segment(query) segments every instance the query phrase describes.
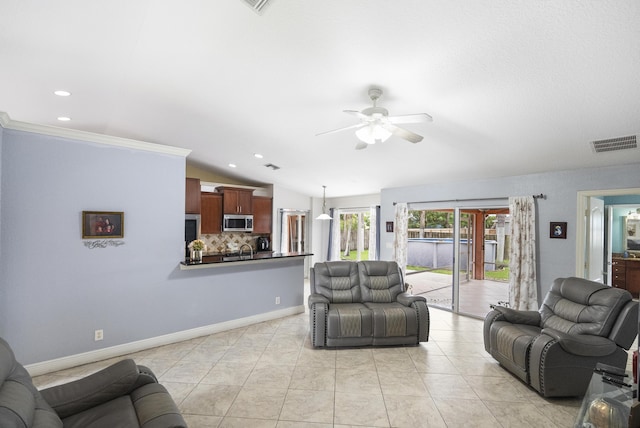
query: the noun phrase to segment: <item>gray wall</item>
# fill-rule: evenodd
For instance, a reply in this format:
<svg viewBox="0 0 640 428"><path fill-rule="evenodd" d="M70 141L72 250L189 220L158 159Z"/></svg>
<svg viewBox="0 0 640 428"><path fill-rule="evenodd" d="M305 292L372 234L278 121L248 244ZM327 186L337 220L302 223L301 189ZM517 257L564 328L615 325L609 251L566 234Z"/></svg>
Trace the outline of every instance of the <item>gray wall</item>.
<svg viewBox="0 0 640 428"><path fill-rule="evenodd" d="M185 157L90 143L5 128L1 134L0 265L0 333L12 346L19 360L25 364L40 362L291 307L302 305L302 261L277 262L265 270L264 266L179 271L179 263L184 255L184 199ZM83 210L124 211L125 232L122 246L99 249L86 249L81 238L81 214ZM104 329L104 341L93 341L94 329ZM291 278L298 279L299 287L291 288ZM281 296L281 305L275 306L275 296Z"/></svg>
<svg viewBox="0 0 640 428"><path fill-rule="evenodd" d="M426 184L408 187L383 189L381 193L381 223L394 220L394 202L408 202L470 199L475 198L493 198L539 194L544 193L548 198L537 201L538 232L537 241L539 250L538 265L539 298L546 293L554 277L575 276L576 250L577 191L632 188L640 187L640 163L615 167L596 168L481 180L471 181L456 181L454 176L449 182L443 176L443 182ZM568 239L549 239L549 222L567 221ZM381 243L381 259L393 259L393 233L382 232ZM481 203L468 202L456 204L472 207Z"/></svg>

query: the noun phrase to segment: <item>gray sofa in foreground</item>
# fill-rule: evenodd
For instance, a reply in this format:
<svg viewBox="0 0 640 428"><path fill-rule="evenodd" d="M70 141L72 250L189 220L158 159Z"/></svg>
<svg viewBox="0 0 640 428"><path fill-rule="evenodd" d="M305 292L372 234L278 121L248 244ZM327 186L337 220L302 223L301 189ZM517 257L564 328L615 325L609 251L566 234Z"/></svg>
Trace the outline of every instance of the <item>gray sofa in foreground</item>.
<svg viewBox="0 0 640 428"><path fill-rule="evenodd" d="M308 301L310 312L310 330L313 347L325 347L381 345L416 345L420 342L428 342L429 324L429 314L425 298L406 293L402 274L396 262L384 261L336 261L315 264L311 271L310 285L312 290Z"/></svg>
<svg viewBox="0 0 640 428"><path fill-rule="evenodd" d="M627 351L632 344L638 332L638 305L627 290L609 287L583 278L556 278L538 311L521 311L498 306L486 316L484 323L484 345L486 350L505 368L545 397L584 396L597 362L625 369L628 355Z"/></svg>
<svg viewBox="0 0 640 428"><path fill-rule="evenodd" d="M38 391L33 384L30 376L24 367L16 361L13 352L5 340L0 338L0 427L5 428L179 428L187 426L176 405L166 389L156 381L155 377L149 369L135 364L131 359L121 361L82 379L65 384Z"/></svg>

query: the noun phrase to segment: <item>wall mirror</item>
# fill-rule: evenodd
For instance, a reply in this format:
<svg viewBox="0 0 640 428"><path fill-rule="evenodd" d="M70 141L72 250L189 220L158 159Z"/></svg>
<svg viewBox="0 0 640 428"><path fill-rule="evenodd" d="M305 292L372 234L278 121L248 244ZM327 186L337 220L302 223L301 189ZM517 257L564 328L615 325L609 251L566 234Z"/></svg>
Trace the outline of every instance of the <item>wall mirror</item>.
<svg viewBox="0 0 640 428"><path fill-rule="evenodd" d="M625 244L625 248L627 251L640 254L640 213L630 213L625 219L624 228Z"/></svg>

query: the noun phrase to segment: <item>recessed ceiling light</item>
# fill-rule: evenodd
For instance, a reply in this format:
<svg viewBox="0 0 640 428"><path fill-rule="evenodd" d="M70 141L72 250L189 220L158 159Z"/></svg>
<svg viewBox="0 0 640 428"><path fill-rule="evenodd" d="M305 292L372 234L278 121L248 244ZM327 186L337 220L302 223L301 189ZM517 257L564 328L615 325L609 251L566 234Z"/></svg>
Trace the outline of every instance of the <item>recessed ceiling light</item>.
<svg viewBox="0 0 640 428"><path fill-rule="evenodd" d="M63 90L58 90L54 92L55 95L63 97L66 97L71 95L71 93L67 91Z"/></svg>
<svg viewBox="0 0 640 428"><path fill-rule="evenodd" d="M236 164L230 163L227 165L231 168L236 168L237 166Z"/></svg>
<svg viewBox="0 0 640 428"><path fill-rule="evenodd" d="M263 157L263 155L259 153L254 153L254 157L260 159L264 158Z"/></svg>
<svg viewBox="0 0 640 428"><path fill-rule="evenodd" d="M62 117L58 117L57 120L62 121L70 121L71 119L70 117L60 116Z"/></svg>

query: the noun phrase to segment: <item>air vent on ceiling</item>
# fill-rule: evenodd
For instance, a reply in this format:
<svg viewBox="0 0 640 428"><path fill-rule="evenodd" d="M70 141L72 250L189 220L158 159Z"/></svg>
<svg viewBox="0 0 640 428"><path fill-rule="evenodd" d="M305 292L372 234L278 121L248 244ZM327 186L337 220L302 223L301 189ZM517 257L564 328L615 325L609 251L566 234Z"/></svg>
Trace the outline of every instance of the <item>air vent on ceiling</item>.
<svg viewBox="0 0 640 428"><path fill-rule="evenodd" d="M266 5L268 1L269 0L244 0L246 4L248 4L252 9L258 13L260 13L262 10Z"/></svg>
<svg viewBox="0 0 640 428"><path fill-rule="evenodd" d="M268 168L271 168L272 170L276 170L280 169L280 167L271 163L263 165Z"/></svg>
<svg viewBox="0 0 640 428"><path fill-rule="evenodd" d="M594 152L597 153L620 150L637 148L636 135L630 135L632 136L621 137L603 140L593 141L591 142Z"/></svg>

